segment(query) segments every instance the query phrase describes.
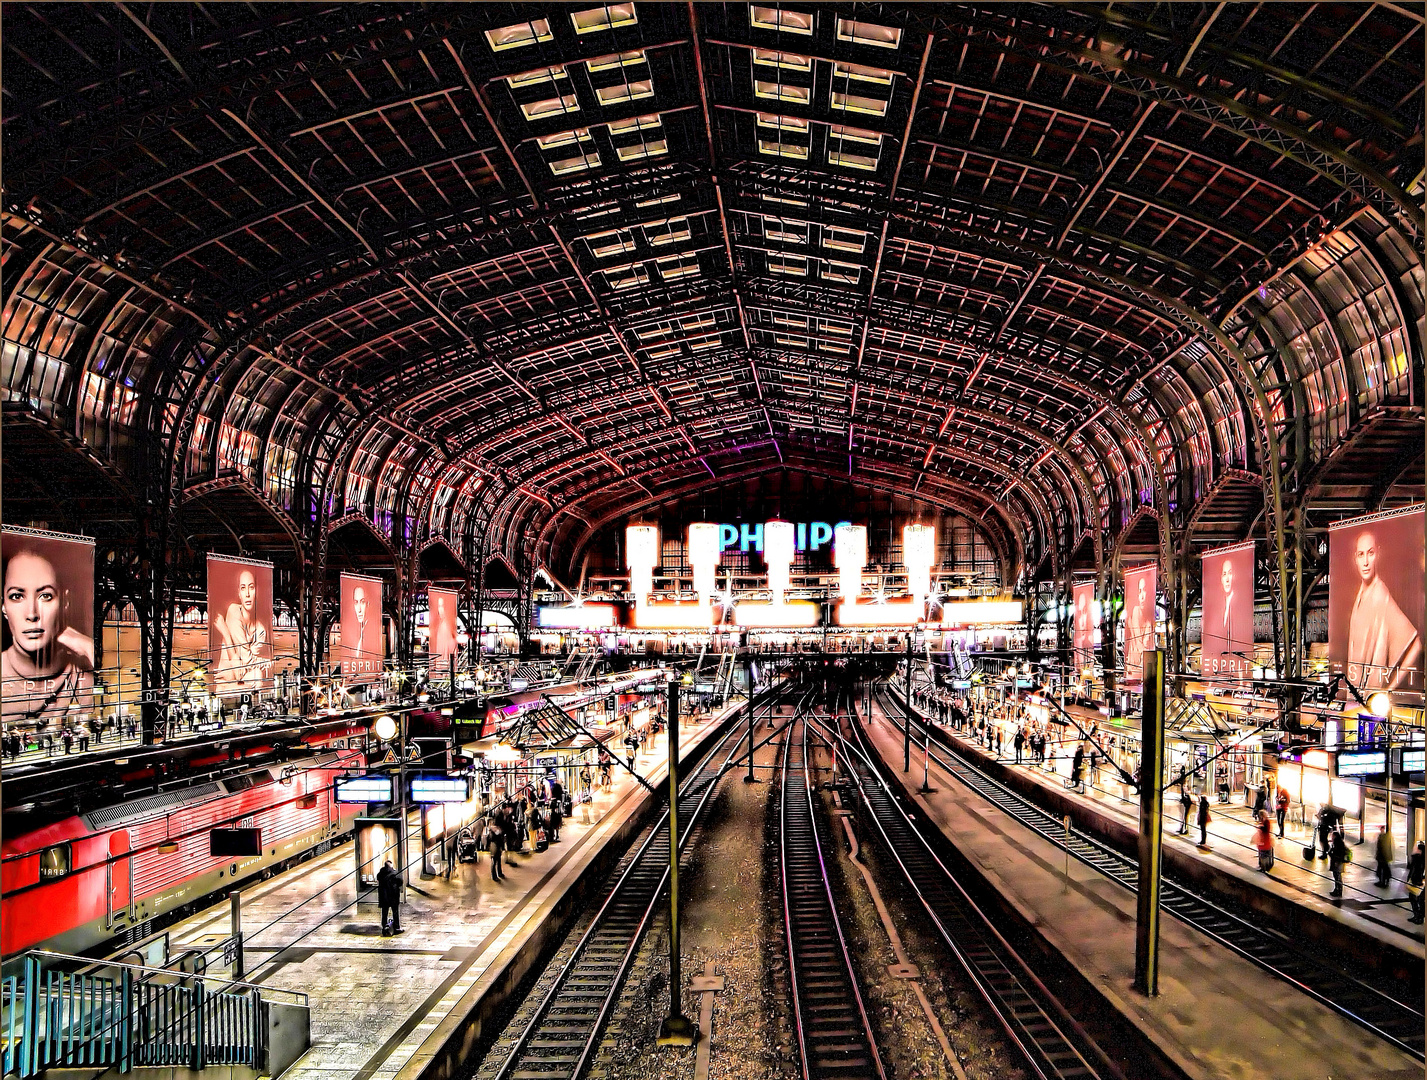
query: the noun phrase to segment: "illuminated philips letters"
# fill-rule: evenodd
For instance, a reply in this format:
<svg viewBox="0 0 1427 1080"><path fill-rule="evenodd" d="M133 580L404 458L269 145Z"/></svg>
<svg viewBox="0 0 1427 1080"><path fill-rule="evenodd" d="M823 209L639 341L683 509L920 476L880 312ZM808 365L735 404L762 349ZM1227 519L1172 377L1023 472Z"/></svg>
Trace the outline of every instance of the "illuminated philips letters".
<svg viewBox="0 0 1427 1080"><path fill-rule="evenodd" d="M737 545L737 549L743 553L752 550L763 553L765 544L765 525L761 523L718 524L719 550L724 552ZM833 539L836 527L850 526L850 522L839 522L835 525L820 521L792 523L795 551L819 551Z"/></svg>

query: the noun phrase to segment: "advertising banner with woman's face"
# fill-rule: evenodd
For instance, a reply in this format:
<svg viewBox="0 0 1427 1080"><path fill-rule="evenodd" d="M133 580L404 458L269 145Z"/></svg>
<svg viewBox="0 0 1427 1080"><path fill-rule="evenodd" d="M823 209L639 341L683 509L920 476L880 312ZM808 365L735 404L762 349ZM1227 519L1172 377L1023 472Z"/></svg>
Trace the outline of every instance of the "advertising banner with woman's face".
<svg viewBox="0 0 1427 1080"><path fill-rule="evenodd" d="M1252 677L1254 645L1253 611L1254 597L1255 542L1250 542L1204 552L1202 556L1202 634L1201 673L1207 677L1247 679Z"/></svg>
<svg viewBox="0 0 1427 1080"><path fill-rule="evenodd" d="M429 586L428 595L429 653L434 656L450 656L458 652L457 637L457 607L459 600L459 592Z"/></svg>
<svg viewBox="0 0 1427 1080"><path fill-rule="evenodd" d="M1424 590L1424 530L1423 507L1417 507L1341 522L1331 527L1329 554L1329 657L1333 672L1343 674L1363 693L1382 690L1420 693L1423 689L1422 643Z"/></svg>
<svg viewBox="0 0 1427 1080"><path fill-rule="evenodd" d="M209 554L207 558L207 576L209 627L209 684L212 692L219 695L257 693L272 689L273 657L273 569L271 563Z"/></svg>
<svg viewBox="0 0 1427 1080"><path fill-rule="evenodd" d="M37 728L74 723L92 707L94 678L94 541L84 537L7 527L0 538L0 562L3 566L3 641L0 646L0 707L7 725L19 724Z"/></svg>
<svg viewBox="0 0 1427 1080"><path fill-rule="evenodd" d="M372 682L382 673L384 656L383 633L382 580L343 573L340 578L341 665L343 678L349 686Z"/></svg>
<svg viewBox="0 0 1427 1080"><path fill-rule="evenodd" d="M1124 663L1126 684L1141 684L1143 679L1143 652L1155 649L1157 573L1157 565L1151 564L1126 571L1124 575L1125 607Z"/></svg>
<svg viewBox="0 0 1427 1080"><path fill-rule="evenodd" d="M1093 662L1095 624L1094 599L1094 582L1073 585L1072 594L1072 647L1076 669L1082 669Z"/></svg>

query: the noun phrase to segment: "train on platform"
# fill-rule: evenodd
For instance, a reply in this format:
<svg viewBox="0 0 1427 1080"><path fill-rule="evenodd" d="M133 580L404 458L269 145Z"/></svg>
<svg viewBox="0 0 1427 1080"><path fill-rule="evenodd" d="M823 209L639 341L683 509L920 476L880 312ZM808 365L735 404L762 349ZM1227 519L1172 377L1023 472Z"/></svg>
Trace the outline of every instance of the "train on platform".
<svg viewBox="0 0 1427 1080"><path fill-rule="evenodd" d="M323 851L349 834L361 806L334 802L334 779L350 768L364 768L365 724L339 726L305 736L277 762L260 764L173 790L132 797L4 836L0 881L4 913L0 950L6 958L30 949L86 955L136 942L219 895L293 860ZM213 830L257 829L258 854L236 857L214 854ZM264 757L261 746L247 751L247 759Z"/></svg>

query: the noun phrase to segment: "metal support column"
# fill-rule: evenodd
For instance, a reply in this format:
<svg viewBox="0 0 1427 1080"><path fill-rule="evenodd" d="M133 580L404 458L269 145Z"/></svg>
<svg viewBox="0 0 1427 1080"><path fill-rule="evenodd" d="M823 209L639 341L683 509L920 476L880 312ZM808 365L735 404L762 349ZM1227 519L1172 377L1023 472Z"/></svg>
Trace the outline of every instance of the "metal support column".
<svg viewBox="0 0 1427 1080"><path fill-rule="evenodd" d="M669 989L670 995L669 1012L662 1023L657 1043L662 1046L692 1046L698 1038L698 1029L682 1012L678 864L679 860L677 803L678 795L679 756L678 746L679 684L676 676L669 681L667 691L667 722L669 798L668 823L670 860L669 881L670 925L669 931L670 965Z"/></svg>
<svg viewBox="0 0 1427 1080"><path fill-rule="evenodd" d="M912 695L912 636L910 630L907 635L906 658L905 697L903 712L904 756L904 773L910 770L910 723Z"/></svg>
<svg viewBox="0 0 1427 1080"><path fill-rule="evenodd" d="M245 972L243 938L241 923L241 900L239 891L234 890L229 893L230 905L230 930L233 943L233 961L231 976L232 980L242 980Z"/></svg>
<svg viewBox="0 0 1427 1080"><path fill-rule="evenodd" d="M745 783L757 783L754 771L754 731L756 723L754 679L752 653L747 651L744 655L748 689L748 734L747 773L744 779Z"/></svg>
<svg viewBox="0 0 1427 1080"><path fill-rule="evenodd" d="M1139 873L1137 903L1135 988L1150 996L1157 995L1163 808L1162 788L1165 732L1165 655L1161 649L1145 651L1143 658L1142 751L1140 769L1140 828L1138 842Z"/></svg>

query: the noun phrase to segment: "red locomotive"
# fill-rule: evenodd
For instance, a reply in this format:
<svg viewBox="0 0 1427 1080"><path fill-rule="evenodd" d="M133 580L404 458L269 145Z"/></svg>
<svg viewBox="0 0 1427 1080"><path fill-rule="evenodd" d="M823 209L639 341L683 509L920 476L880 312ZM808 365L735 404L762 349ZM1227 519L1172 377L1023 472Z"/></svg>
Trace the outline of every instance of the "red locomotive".
<svg viewBox="0 0 1427 1080"><path fill-rule="evenodd" d="M360 806L333 802L333 780L348 768L365 766L361 750L345 748L345 729L303 739L312 755L177 790L137 797L4 838L0 891L4 893L0 949L6 957L36 946L75 955L114 938L132 942L148 934L154 919L220 891L232 889L244 879L349 832ZM262 847L261 855L236 859L210 856L211 828L258 828Z"/></svg>

